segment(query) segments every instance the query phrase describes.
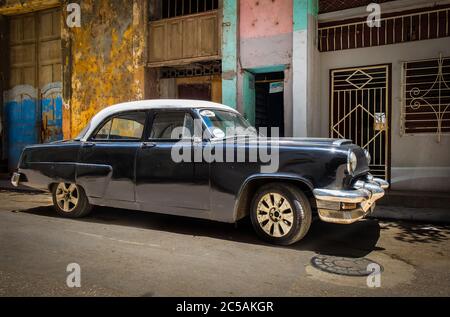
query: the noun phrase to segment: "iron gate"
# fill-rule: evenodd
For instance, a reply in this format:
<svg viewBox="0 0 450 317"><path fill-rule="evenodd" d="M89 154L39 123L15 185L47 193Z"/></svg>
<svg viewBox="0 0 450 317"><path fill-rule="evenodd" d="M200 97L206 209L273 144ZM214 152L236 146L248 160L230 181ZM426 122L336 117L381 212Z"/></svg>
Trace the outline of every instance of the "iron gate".
<svg viewBox="0 0 450 317"><path fill-rule="evenodd" d="M379 65L363 67L331 70L330 101L330 137L350 139L356 144L369 151L372 157L370 168L372 175L388 180L390 176L389 161L390 155L390 133L389 129L390 119L390 65Z"/></svg>

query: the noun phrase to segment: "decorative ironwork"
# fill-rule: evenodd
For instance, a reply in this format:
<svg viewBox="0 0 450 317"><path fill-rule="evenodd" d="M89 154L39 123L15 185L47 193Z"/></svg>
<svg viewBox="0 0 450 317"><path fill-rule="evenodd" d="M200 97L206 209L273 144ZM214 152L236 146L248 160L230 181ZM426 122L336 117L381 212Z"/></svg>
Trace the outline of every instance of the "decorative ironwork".
<svg viewBox="0 0 450 317"><path fill-rule="evenodd" d="M358 69L351 75L346 79L346 81L358 89L361 89L371 81L374 78L363 71L359 69ZM364 80L361 82L360 83L361 79L357 78L357 77L361 75L363 76L362 80ZM357 80L352 80L355 79Z"/></svg>
<svg viewBox="0 0 450 317"><path fill-rule="evenodd" d="M402 124L401 128L403 134L426 133L436 133L438 142L440 142L442 134L450 132L450 58L441 56L436 59L432 59L408 62L403 62L402 91Z"/></svg>
<svg viewBox="0 0 450 317"><path fill-rule="evenodd" d="M202 13L219 9L219 0L154 0L150 4L151 17L152 20L166 19L189 15Z"/></svg>
<svg viewBox="0 0 450 317"><path fill-rule="evenodd" d="M208 76L217 75L221 74L221 65L220 60L216 62L206 63L203 64L199 63L190 65L175 67L164 67L160 69L160 78L183 78L187 77Z"/></svg>
<svg viewBox="0 0 450 317"><path fill-rule="evenodd" d="M357 7L366 6L371 3L382 3L392 1L394 0L319 0L319 13L324 13L343 10Z"/></svg>
<svg viewBox="0 0 450 317"><path fill-rule="evenodd" d="M365 67L334 70L331 71L331 85L330 97L331 95L330 131L331 137L350 139L356 144L369 151L371 155L372 159L370 166L372 174L376 176L387 180L389 177L389 149L388 145L389 99L389 68L386 64L381 66L371 66Z"/></svg>
<svg viewBox="0 0 450 317"><path fill-rule="evenodd" d="M318 45L321 52L386 45L406 42L446 37L450 36L450 7L442 8L437 9L424 9L420 12L415 12L407 14L400 14L396 13L389 16L382 16L380 20L380 27L369 27L365 18L358 19L355 23L354 19L348 23L340 21L338 22L320 23L318 31L319 37Z"/></svg>

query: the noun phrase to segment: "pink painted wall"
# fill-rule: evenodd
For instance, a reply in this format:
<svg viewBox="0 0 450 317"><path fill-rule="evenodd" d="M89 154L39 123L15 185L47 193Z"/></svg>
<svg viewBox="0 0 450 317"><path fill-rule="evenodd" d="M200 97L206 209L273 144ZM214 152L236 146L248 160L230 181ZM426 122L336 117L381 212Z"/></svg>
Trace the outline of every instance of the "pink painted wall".
<svg viewBox="0 0 450 317"><path fill-rule="evenodd" d="M292 9L293 5L292 0L240 0L240 34L241 38L255 38L275 36L292 32L293 26L293 22Z"/></svg>

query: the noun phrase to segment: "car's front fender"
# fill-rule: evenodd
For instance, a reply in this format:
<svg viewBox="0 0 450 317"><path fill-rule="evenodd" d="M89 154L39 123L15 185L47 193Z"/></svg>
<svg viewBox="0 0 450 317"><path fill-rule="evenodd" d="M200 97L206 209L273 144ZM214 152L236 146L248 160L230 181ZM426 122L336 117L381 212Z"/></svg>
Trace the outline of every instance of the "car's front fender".
<svg viewBox="0 0 450 317"><path fill-rule="evenodd" d="M253 196L256 190L262 183L279 182L286 182L293 183L300 187L302 190L312 191L314 188L313 184L310 179L307 178L300 175L289 173L270 173L266 174L260 173L262 174L255 174L248 177L245 180L242 184L236 196L233 217L235 221L239 220L246 216L249 213Z"/></svg>

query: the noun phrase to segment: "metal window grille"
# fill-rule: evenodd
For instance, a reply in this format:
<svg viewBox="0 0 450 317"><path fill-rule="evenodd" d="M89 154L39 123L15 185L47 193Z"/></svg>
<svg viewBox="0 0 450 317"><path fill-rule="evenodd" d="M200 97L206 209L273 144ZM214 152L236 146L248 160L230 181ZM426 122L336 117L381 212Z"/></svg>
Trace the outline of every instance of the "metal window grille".
<svg viewBox="0 0 450 317"><path fill-rule="evenodd" d="M443 8L406 14L383 17L380 20L380 27L369 27L365 18L350 23L338 22L320 24L318 32L319 36L318 46L321 52L333 51L376 46L393 44L419 40L423 40L446 37L450 36L450 8Z"/></svg>
<svg viewBox="0 0 450 317"><path fill-rule="evenodd" d="M219 0L163 0L160 6L161 13L160 15L161 19L165 19L195 14L216 10L218 9L219 5Z"/></svg>
<svg viewBox="0 0 450 317"><path fill-rule="evenodd" d="M178 78L193 77L204 76L221 75L221 64L218 60L218 62L214 62L205 64L201 64L191 65L176 67L164 67L160 69L160 78Z"/></svg>
<svg viewBox="0 0 450 317"><path fill-rule="evenodd" d="M401 131L405 134L430 133L436 134L439 142L442 134L450 132L450 57L444 57L440 56L439 58L406 62L403 63L402 72L402 120Z"/></svg>
<svg viewBox="0 0 450 317"><path fill-rule="evenodd" d="M320 0L319 3L319 11L320 13L324 13L349 9L357 7L366 6L370 4L371 3L382 3L392 1L394 0Z"/></svg>

